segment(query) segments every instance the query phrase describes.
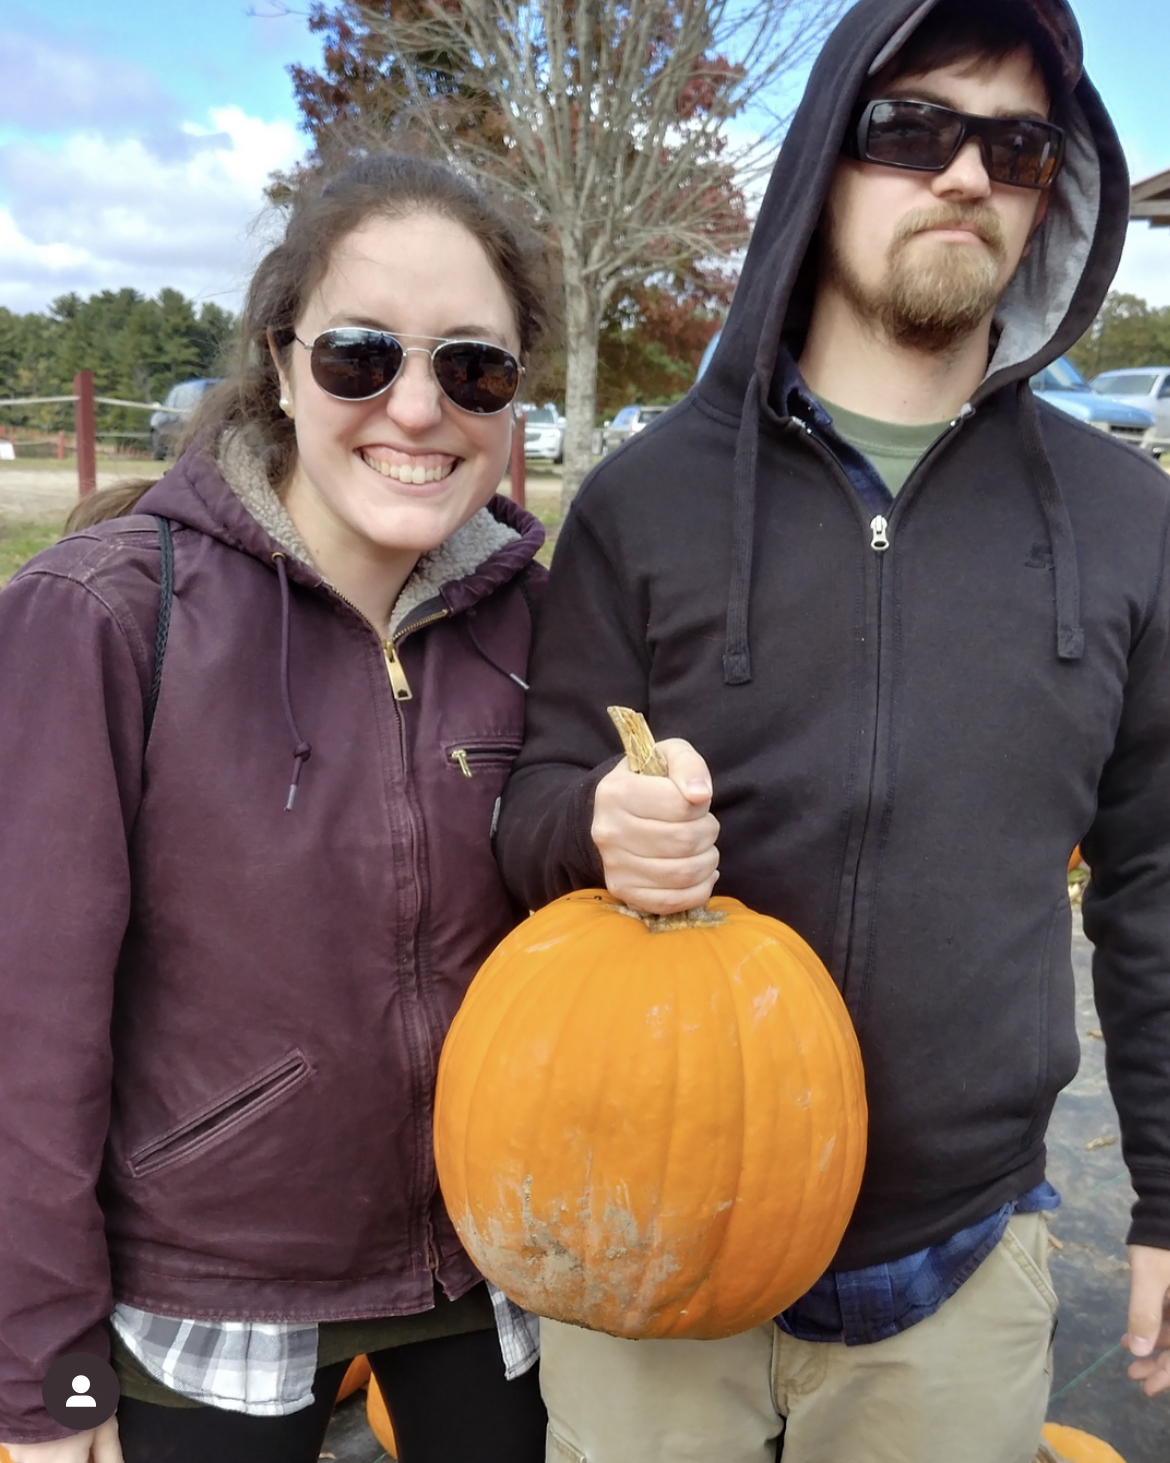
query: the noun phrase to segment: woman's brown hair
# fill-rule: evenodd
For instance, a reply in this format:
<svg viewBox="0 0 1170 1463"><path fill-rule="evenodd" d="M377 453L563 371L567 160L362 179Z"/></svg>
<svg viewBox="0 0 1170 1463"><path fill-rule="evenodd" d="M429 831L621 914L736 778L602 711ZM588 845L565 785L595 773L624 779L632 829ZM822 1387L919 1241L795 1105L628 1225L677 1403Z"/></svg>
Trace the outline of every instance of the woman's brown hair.
<svg viewBox="0 0 1170 1463"><path fill-rule="evenodd" d="M270 338L285 351L306 303L327 272L337 244L371 217L398 218L422 211L458 222L480 242L515 309L522 360L527 360L546 325L542 249L534 235L482 195L470 182L444 165L416 157L386 154L361 158L342 172L303 186L294 197L283 240L263 258L252 280L239 325L239 364L235 375L207 393L182 434L179 450L198 437L217 437L226 427L248 427L254 443L263 452L270 480L279 487L288 477L295 462L295 428L280 408L280 382L269 347Z"/></svg>
<svg viewBox="0 0 1170 1463"><path fill-rule="evenodd" d="M71 510L64 524L63 535L74 533L111 519L128 515L133 512L138 501L155 482L154 478L125 479L81 497Z"/></svg>

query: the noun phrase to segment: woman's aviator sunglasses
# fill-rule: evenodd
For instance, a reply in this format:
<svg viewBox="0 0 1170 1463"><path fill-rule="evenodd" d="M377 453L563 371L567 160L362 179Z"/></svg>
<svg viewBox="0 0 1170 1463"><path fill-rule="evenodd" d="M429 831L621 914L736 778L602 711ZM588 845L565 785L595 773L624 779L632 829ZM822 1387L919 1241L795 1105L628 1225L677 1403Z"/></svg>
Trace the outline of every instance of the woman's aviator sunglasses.
<svg viewBox="0 0 1170 1463"><path fill-rule="evenodd" d="M998 183L1037 189L1049 188L1057 176L1063 156L1064 132L1054 124L1039 119L990 117L963 113L932 103L903 99L877 99L864 104L855 112L843 149L847 156L882 165L919 171L940 172L947 168L970 138L978 140L988 177Z"/></svg>
<svg viewBox="0 0 1170 1463"><path fill-rule="evenodd" d="M324 331L310 343L291 337L310 351L310 370L316 383L328 396L352 403L369 400L386 391L400 375L408 352L428 354L437 383L448 399L461 410L476 414L496 414L508 408L518 393L525 368L504 348L480 341L420 336L411 338L438 341L432 349L405 346L393 333L367 328L347 327Z"/></svg>

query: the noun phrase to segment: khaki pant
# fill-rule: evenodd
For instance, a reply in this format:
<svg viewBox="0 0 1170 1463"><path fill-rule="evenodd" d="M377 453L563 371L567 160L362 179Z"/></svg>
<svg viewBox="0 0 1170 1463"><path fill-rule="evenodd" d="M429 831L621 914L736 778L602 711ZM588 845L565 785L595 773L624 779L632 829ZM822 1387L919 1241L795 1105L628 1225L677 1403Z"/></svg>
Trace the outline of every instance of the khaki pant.
<svg viewBox="0 0 1170 1463"><path fill-rule="evenodd" d="M779 1456L786 1463L1033 1463L1047 1406L1056 1298L1049 1281L1047 1224L1042 1214L1014 1215L1000 1244L935 1315L889 1340L857 1347L796 1341L773 1324L721 1341L630 1341L542 1320L542 1387L550 1419L545 1463L774 1463Z"/></svg>

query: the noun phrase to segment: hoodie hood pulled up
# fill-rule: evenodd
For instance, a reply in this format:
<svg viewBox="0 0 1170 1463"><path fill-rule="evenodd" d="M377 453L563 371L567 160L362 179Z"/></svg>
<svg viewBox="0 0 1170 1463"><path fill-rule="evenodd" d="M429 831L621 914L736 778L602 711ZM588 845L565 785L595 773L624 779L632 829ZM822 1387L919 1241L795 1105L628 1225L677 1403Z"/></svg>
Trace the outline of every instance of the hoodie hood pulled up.
<svg viewBox="0 0 1170 1463"><path fill-rule="evenodd" d="M734 471L734 553L724 665L728 685L751 678L748 628L758 440L762 418L777 429L796 424L774 391L783 341L798 351L811 314L816 275L811 252L853 108L870 78L888 62L933 9L939 0L859 0L830 35L816 63L771 175L734 299L709 368L695 390L710 408L739 422ZM1074 16L1063 0L1021 0L1058 39L1070 91L1060 106L1066 137L1065 162L1051 192L1048 214L996 312L997 344L972 406L998 391L1015 388L1020 396L1021 440L1050 533L1055 563L1056 648L1060 659L1079 659L1081 643L1076 555L1068 514L1044 450L1028 379L1078 341L1095 318L1119 264L1128 221L1129 179L1119 139L1096 90L1080 68L1080 35Z"/></svg>

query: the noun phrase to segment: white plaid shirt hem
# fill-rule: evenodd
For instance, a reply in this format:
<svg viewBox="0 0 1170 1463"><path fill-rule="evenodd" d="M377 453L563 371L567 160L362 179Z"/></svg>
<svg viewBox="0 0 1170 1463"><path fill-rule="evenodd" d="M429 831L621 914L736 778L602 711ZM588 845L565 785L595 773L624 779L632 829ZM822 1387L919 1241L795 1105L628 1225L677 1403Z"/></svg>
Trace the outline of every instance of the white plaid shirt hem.
<svg viewBox="0 0 1170 1463"><path fill-rule="evenodd" d="M293 1413L312 1405L318 1350L317 1324L199 1321L160 1316L119 1303L110 1319L118 1336L149 1376L186 1398L218 1408L259 1416L279 1416ZM509 1381L529 1371L539 1358L539 1319L510 1301L499 1289L488 1282L505 1374Z"/></svg>

